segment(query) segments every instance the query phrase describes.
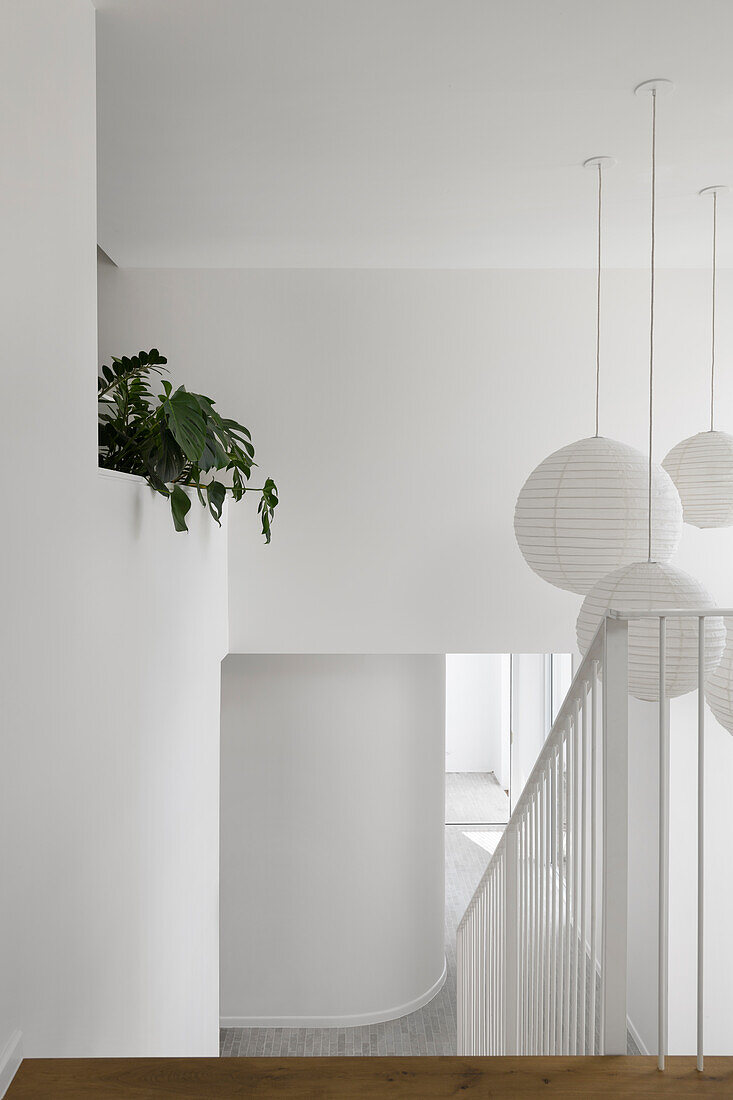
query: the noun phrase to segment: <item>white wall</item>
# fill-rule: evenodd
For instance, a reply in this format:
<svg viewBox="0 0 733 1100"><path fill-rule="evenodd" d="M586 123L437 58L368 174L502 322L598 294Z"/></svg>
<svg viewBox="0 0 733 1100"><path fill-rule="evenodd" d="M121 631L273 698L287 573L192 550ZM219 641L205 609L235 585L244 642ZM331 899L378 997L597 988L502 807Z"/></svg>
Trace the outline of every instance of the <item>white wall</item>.
<svg viewBox="0 0 733 1100"><path fill-rule="evenodd" d="M3 845L0 923L0 1050L11 1031L22 1030L25 1054L33 1056L178 1054L217 1054L217 944L218 669L226 644L226 539L198 512L188 539L175 534L166 507L138 482L103 477L96 470L96 299L94 10L88 0L7 0L0 15L0 121L3 260L0 282L4 358L0 429L5 447L1 675L3 757L0 772L0 834Z"/></svg>
<svg viewBox="0 0 733 1100"><path fill-rule="evenodd" d="M512 654L512 692L511 799L513 808L521 794L549 731L546 712L546 665L545 654Z"/></svg>
<svg viewBox="0 0 733 1100"><path fill-rule="evenodd" d="M202 387L253 430L264 472L277 476L283 499L272 546L260 546L252 504L231 509L231 648L235 651L390 652L570 652L580 600L539 580L526 566L514 542L512 522L516 494L533 467L553 449L593 431L595 282L593 271L168 271L111 269L104 273L99 304L104 354L154 344L166 352L180 380ZM708 423L709 275L705 271L659 272L656 455ZM648 342L648 275L643 271L610 271L605 282L601 430L644 449L646 445ZM717 598L733 601L733 575L722 572L733 551L733 530L711 533L686 530L679 563L718 583ZM733 428L733 371L719 373L720 427ZM733 313L719 309L719 360L733 357ZM733 273L720 272L720 302L733 296Z"/></svg>
<svg viewBox="0 0 733 1100"><path fill-rule="evenodd" d="M525 566L512 535L515 496L532 467L556 447L592 432L595 280L591 271L108 271L103 274L100 301L101 344L106 355L154 343L166 351L182 380L205 388L253 429L265 471L277 475L283 500L272 546L261 547L251 506L231 510L230 642L234 651L415 652L566 652L574 649L579 598L546 585ZM656 455L660 459L674 443L708 425L709 272L659 271L657 309ZM648 277L644 271L609 271L605 279L601 431L645 449L647 405ZM706 532L686 526L676 563L705 581L720 604L733 604L733 528ZM718 373L719 427L733 429L733 372ZM733 312L719 308L719 362L733 359ZM710 806L710 833L728 836L727 799ZM733 761L722 755L714 781L731 786ZM719 275L720 302L733 296L733 272ZM650 844L642 820L634 830L640 848ZM632 746L632 767L644 768L644 755Z"/></svg>
<svg viewBox="0 0 733 1100"><path fill-rule="evenodd" d="M220 667L227 647L226 574L226 529L219 530L193 497L188 536L175 533L167 505L141 482L102 473L94 475L88 560L79 624L87 639L86 666L72 713L78 725L78 744L66 742L69 769L68 786L59 788L66 827L57 831L59 808L39 791L32 832L53 868L55 919L68 920L43 948L44 966L25 978L25 997L33 1012L43 1012L33 1050L92 1055L212 1055L218 1053L218 863ZM50 891L46 866L37 887L39 908ZM54 975L59 995L48 998L49 973ZM68 989L75 990L69 1015Z"/></svg>
<svg viewBox="0 0 733 1100"><path fill-rule="evenodd" d="M224 1021L358 1023L397 1017L417 1006L439 982L444 968L444 661L442 656L345 656L230 655L223 664L222 691L221 919L221 1011Z"/></svg>
<svg viewBox="0 0 733 1100"><path fill-rule="evenodd" d="M446 654L446 756L445 769L449 772L494 772L503 787L503 740L509 736L509 729L502 724L505 715L504 700L509 685L503 681L503 654Z"/></svg>

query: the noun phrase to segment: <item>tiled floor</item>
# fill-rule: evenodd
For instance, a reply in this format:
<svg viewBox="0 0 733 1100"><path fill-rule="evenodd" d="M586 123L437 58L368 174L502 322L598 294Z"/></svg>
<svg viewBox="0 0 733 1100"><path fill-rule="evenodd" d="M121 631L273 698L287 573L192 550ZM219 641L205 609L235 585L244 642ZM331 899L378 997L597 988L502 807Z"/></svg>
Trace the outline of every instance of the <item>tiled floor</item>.
<svg viewBox="0 0 733 1100"><path fill-rule="evenodd" d="M507 823L509 816L509 799L497 780L493 772L447 772L445 779L446 803L446 823Z"/></svg>
<svg viewBox="0 0 733 1100"><path fill-rule="evenodd" d="M469 839L470 829L451 826L446 828L446 907L445 920L447 975L444 986L434 999L420 1010L396 1020L364 1027L319 1029L268 1028L229 1028L221 1030L221 1055L226 1056L343 1055L450 1055L456 1053L456 973L455 940L457 925L490 858L491 832L499 838L502 829L476 829L478 844Z"/></svg>

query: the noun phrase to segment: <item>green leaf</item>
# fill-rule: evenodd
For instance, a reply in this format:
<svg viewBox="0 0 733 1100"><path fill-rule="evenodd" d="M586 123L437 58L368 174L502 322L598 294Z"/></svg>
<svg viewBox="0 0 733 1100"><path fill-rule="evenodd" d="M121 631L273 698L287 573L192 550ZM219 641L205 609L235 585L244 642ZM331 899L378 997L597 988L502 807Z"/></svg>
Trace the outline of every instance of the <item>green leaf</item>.
<svg viewBox="0 0 733 1100"><path fill-rule="evenodd" d="M251 439L251 434L247 428L239 424L234 420L222 418L222 424L228 431L246 436L249 439Z"/></svg>
<svg viewBox="0 0 733 1100"><path fill-rule="evenodd" d="M222 446L211 428L207 423L205 443L199 462L199 465L202 470L207 471L213 468L222 469L226 467L228 462L228 455Z"/></svg>
<svg viewBox="0 0 733 1100"><path fill-rule="evenodd" d="M169 427L178 444L185 455L191 462L198 462L202 454L206 438L206 422L201 409L194 396L186 392L182 386L171 395L163 400L163 410Z"/></svg>
<svg viewBox="0 0 733 1100"><path fill-rule="evenodd" d="M169 483L180 477L183 471L185 460L182 452L172 434L164 426L160 426L149 438L145 451L147 468L164 482Z"/></svg>
<svg viewBox="0 0 733 1100"><path fill-rule="evenodd" d="M153 473L150 473L146 475L148 483L157 492L166 497L170 497L170 492L162 480Z"/></svg>
<svg viewBox="0 0 733 1100"><path fill-rule="evenodd" d="M191 507L191 502L188 494L181 489L178 485L175 485L170 497L171 509L175 528L177 532L183 532L188 530L185 520L187 514Z"/></svg>
<svg viewBox="0 0 733 1100"><path fill-rule="evenodd" d="M261 497L258 508L258 512L261 518L262 532L265 537L265 541L268 545L271 540L271 524L274 514L274 510L278 503L277 488L272 478L267 478L264 484Z"/></svg>
<svg viewBox="0 0 733 1100"><path fill-rule="evenodd" d="M224 485L216 481L211 481L206 487L207 497L211 514L217 523L221 526L221 517L226 494L226 490Z"/></svg>

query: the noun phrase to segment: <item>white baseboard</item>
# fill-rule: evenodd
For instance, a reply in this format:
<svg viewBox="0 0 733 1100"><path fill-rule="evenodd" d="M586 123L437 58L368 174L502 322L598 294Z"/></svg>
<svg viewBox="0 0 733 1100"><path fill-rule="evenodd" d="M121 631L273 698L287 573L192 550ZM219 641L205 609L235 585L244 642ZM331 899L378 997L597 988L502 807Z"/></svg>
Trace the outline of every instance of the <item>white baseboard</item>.
<svg viewBox="0 0 733 1100"><path fill-rule="evenodd" d="M17 1029L11 1035L0 1054L0 1099L4 1096L22 1062L22 1033Z"/></svg>
<svg viewBox="0 0 733 1100"><path fill-rule="evenodd" d="M380 1023L400 1018L420 1009L435 997L444 984L447 973L447 964L444 960L442 973L436 982L425 992L406 1004L390 1009L361 1014L329 1017L305 1016L286 1017L282 1016L260 1017L238 1016L226 1016L220 1018L220 1027L253 1028L348 1028Z"/></svg>

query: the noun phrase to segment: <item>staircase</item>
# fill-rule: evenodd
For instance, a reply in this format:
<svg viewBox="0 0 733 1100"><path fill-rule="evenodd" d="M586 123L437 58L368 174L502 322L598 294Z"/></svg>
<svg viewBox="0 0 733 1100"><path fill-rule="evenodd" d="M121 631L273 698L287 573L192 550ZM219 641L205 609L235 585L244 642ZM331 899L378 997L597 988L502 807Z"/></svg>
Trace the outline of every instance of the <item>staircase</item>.
<svg viewBox="0 0 733 1100"><path fill-rule="evenodd" d="M659 724L659 915L657 943L649 948L658 950L658 1068L665 1069L668 1050L669 708L664 690L667 619L697 618L700 639L697 674L699 698L704 701L703 652L706 618L729 614L722 610L703 608L694 611L610 612L602 622L575 677L501 841L459 925L457 940L458 970L458 1053L462 1055L625 1055L627 1051L628 755L629 623L635 620L655 620L652 636L656 643L646 654L656 662L660 685ZM698 968L697 1069L703 1070L703 921L698 919L697 959L690 963ZM699 821L703 820L702 750L705 706L698 706L699 784ZM702 914L704 856L702 827L698 839L698 914Z"/></svg>

